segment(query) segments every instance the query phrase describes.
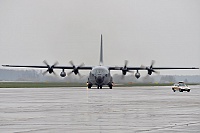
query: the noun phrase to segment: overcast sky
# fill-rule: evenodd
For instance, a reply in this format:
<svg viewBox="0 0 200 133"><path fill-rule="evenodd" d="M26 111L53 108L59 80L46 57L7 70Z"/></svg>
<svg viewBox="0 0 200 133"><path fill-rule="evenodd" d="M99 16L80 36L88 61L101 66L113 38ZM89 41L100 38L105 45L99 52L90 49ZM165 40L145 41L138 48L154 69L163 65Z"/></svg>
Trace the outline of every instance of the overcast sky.
<svg viewBox="0 0 200 133"><path fill-rule="evenodd" d="M150 65L151 60L156 60L155 66L160 67L200 67L200 0L17 0L0 0L0 44L1 48L0 59L0 64L31 65L43 65L42 61L46 59L52 65L56 60L61 65L69 65L69 61L73 60L77 65L83 62L87 65L99 65L100 34L103 34L104 52L104 65L113 66L123 66L125 60L129 60L129 66ZM200 70L173 70L167 71L163 70L160 74L176 74L189 75L200 74Z"/></svg>

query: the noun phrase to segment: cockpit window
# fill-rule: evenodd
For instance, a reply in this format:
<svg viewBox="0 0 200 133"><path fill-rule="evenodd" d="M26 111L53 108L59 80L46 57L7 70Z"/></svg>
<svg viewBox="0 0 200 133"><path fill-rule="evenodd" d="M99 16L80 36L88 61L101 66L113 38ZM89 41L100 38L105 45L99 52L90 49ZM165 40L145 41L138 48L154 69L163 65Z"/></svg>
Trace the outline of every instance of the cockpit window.
<svg viewBox="0 0 200 133"><path fill-rule="evenodd" d="M97 69L96 71L97 75L99 73L104 73L106 71L102 69Z"/></svg>
<svg viewBox="0 0 200 133"><path fill-rule="evenodd" d="M105 69L100 68L92 70L92 74L98 75L99 74L108 74L108 71Z"/></svg>

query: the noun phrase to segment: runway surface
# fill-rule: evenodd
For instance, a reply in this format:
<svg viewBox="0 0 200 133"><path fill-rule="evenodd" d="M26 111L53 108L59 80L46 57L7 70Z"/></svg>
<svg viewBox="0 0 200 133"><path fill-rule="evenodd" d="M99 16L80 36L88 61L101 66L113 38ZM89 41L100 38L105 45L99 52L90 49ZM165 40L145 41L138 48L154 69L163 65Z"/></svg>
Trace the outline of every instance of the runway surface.
<svg viewBox="0 0 200 133"><path fill-rule="evenodd" d="M191 92L173 92L170 86L164 87L122 87L110 89L92 89L88 90L85 88L0 88L0 132L3 133L51 133L58 132L63 133L67 132L80 133L123 133L144 133L148 132L153 133L200 133L200 86L191 86Z"/></svg>

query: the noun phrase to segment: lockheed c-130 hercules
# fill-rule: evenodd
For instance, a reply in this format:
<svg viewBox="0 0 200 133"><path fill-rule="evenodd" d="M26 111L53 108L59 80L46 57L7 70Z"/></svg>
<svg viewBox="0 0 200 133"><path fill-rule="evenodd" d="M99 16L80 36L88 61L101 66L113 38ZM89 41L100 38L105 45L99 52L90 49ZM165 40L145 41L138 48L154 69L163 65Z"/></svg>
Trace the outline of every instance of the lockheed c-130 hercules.
<svg viewBox="0 0 200 133"><path fill-rule="evenodd" d="M110 73L111 70L121 70L123 75L126 75L128 71L129 72L134 72L131 70L136 70L135 77L138 79L140 76L139 70L147 70L148 74L150 75L153 73L159 73L155 70L174 69L198 69L200 68L190 67L192 68L184 67L153 67L154 63L154 61L152 61L151 65L148 67L141 66L141 67L127 67L128 61L125 61L125 65L123 67L109 66L104 66L103 63L103 43L102 34L101 37L100 56L100 62L98 66L84 66L84 64L78 65L80 66L75 66L73 62L71 60L70 62L71 66L58 66L58 62L57 62L50 66L46 61L43 61L45 65L43 66L35 66L17 65L3 65L1 66L8 67L18 67L37 68L47 68L47 69L43 74L49 73L50 74L54 73L55 75L54 69L60 69L62 70L60 74L61 77L65 77L66 75L65 69L71 69L73 70L66 74L69 75L72 73L80 75L79 70L91 70L89 74L87 84L88 88L90 88L94 85L96 85L98 89L105 85L107 85L111 90L113 86L113 81L112 77Z"/></svg>

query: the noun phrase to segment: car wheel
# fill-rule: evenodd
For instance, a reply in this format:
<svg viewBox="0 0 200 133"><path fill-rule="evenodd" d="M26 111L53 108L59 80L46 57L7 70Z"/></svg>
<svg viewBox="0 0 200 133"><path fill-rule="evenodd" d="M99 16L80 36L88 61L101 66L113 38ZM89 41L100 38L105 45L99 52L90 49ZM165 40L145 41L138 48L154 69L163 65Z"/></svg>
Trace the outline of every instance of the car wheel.
<svg viewBox="0 0 200 133"><path fill-rule="evenodd" d="M190 88L189 90L186 91L189 92L190 92Z"/></svg>

